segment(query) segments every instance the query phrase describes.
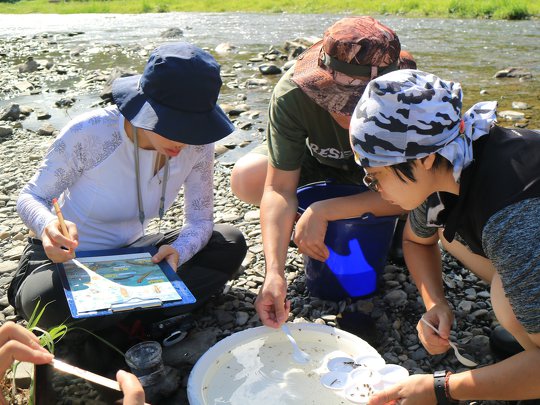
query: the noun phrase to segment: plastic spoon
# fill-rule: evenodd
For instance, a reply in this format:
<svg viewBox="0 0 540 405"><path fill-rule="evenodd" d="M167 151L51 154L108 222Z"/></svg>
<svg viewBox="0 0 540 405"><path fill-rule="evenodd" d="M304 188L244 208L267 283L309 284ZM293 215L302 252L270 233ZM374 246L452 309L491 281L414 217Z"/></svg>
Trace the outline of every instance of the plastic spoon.
<svg viewBox="0 0 540 405"><path fill-rule="evenodd" d="M290 330L286 324L282 324L281 328L287 336L293 347L293 358L297 363L302 364L308 363L310 360L310 356L305 352L300 349L292 335L290 331Z"/></svg>
<svg viewBox="0 0 540 405"><path fill-rule="evenodd" d="M465 366L470 367L476 367L478 364L468 359L462 355L460 353L456 344L455 344L449 340L448 341L450 346L453 348L455 355L459 362ZM433 330L440 336L440 334L437 328L436 328L423 317L421 317L421 321L427 325Z"/></svg>

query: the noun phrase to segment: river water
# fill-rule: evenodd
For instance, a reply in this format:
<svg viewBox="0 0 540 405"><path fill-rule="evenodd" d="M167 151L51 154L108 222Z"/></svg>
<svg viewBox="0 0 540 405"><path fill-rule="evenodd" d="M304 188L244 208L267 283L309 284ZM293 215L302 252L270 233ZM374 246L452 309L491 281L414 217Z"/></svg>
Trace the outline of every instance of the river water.
<svg viewBox="0 0 540 405"><path fill-rule="evenodd" d="M213 51L218 44L228 42L236 47L235 51L225 54L213 53L222 65L222 71L234 73L238 79L263 78L257 69L258 63L249 63L248 59L268 50L271 45L281 49L285 41L300 37L321 37L324 29L344 15L316 14L300 15L290 14L207 13L165 13L128 15L106 14L58 15L0 15L0 44L19 40L23 48L25 43L31 43L34 36L51 34L50 47L46 55L41 48L35 50L35 58L55 57L54 49L83 49L89 56L83 59L85 69L104 69L116 66L141 70L152 47L167 40L159 37L168 28L180 28L183 32L183 39ZM525 112L530 122L529 127L540 127L540 83L534 79L540 77L540 20L521 21L403 18L396 16L377 16L379 20L398 32L403 48L413 53L421 69L462 83L465 93L464 105L469 106L475 101L495 99L499 101L499 109L511 109L512 101L524 101L533 107ZM244 151L249 149L262 138L266 117L265 111L272 87L278 80L279 76L265 76L269 85L248 90L224 85L220 103L238 103L240 93L246 96L246 103L254 110L261 111L261 115L248 130L238 130L232 138L235 142L242 139L255 140ZM0 91L0 108L7 103L18 102L22 104L45 103L45 107L54 109L53 98L46 92L33 95L12 94ZM99 93L78 94L79 102L75 104L70 114L52 114L52 122L58 129L75 113L88 108L99 99ZM533 79L522 83L517 79L494 79L493 75L498 71L511 66L520 66L532 73ZM3 71L5 66L23 62L27 54L8 52L0 56ZM127 57L124 52L110 53L112 44L121 49L144 49ZM60 84L67 88L77 82L75 78L68 78ZM67 32L83 32L74 36L61 35ZM234 63L241 63L244 68L232 69ZM26 125L30 127L38 125L30 119ZM237 153L228 154L230 159L236 159ZM224 76L224 84L233 79ZM489 94L479 95L482 88ZM99 47L108 47L105 53Z"/></svg>

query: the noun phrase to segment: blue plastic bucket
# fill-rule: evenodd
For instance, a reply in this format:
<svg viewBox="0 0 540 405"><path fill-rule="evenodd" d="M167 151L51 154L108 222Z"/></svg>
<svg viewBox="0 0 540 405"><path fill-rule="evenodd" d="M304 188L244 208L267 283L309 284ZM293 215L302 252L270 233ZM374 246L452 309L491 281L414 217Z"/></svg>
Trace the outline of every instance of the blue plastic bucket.
<svg viewBox="0 0 540 405"><path fill-rule="evenodd" d="M376 291L377 279L384 267L398 217L394 216L377 217L370 214L366 214L360 217L339 220L329 222L325 238L325 243L331 253L329 257L324 263L304 255L306 279L306 285L312 296L328 300L340 300L348 297L355 298L369 295ZM362 185L337 184L325 182L317 182L298 188L297 193L299 206L298 211L302 214L313 202L334 198L352 195L367 191L366 187Z"/></svg>

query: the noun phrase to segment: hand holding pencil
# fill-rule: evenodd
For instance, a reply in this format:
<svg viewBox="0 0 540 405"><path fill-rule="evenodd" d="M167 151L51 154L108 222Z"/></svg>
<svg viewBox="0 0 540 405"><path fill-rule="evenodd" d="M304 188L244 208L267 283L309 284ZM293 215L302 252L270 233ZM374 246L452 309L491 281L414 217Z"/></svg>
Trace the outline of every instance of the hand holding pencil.
<svg viewBox="0 0 540 405"><path fill-rule="evenodd" d="M78 245L78 235L76 225L69 221L65 221L56 198L52 202L57 216L57 220L53 221L46 226L41 237L43 244L43 246L48 258L55 263L61 263L73 259L75 256L74 250Z"/></svg>

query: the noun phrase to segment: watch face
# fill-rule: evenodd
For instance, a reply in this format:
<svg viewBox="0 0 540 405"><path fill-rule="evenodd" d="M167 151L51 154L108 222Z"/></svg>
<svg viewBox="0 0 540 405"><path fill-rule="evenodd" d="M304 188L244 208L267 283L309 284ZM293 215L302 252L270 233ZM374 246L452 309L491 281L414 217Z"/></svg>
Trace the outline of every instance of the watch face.
<svg viewBox="0 0 540 405"><path fill-rule="evenodd" d="M433 375L434 375L435 378L444 377L446 376L446 371L444 370L437 370L439 371L435 371Z"/></svg>

